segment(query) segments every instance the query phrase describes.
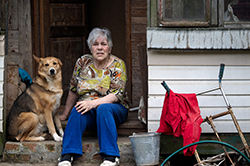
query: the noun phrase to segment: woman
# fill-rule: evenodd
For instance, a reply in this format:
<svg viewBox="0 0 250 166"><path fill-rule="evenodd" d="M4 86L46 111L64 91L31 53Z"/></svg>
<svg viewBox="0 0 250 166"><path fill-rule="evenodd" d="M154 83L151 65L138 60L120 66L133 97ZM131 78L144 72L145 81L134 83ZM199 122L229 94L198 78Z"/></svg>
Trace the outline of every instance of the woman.
<svg viewBox="0 0 250 166"><path fill-rule="evenodd" d="M113 45L110 31L107 29L94 28L89 35L87 42L92 55L84 55L77 60L70 83L70 89L66 103L65 109L63 113L60 117L61 120L65 120L70 112L68 121L63 138L62 151L61 158L58 166L70 166L72 160L82 156L82 135L85 130L97 129L98 140L100 149L100 155L105 159L101 166L114 166L119 164L119 159L120 155L117 143L118 136L116 128L116 125L123 123L126 119L128 114L128 100L125 93L125 87L127 79L125 63L117 57L111 54L112 47Z"/></svg>

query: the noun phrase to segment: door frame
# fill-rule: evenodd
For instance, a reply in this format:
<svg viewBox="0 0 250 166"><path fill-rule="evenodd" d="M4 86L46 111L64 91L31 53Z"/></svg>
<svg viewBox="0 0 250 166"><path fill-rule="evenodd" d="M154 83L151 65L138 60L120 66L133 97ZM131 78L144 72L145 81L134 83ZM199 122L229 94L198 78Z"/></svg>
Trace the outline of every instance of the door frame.
<svg viewBox="0 0 250 166"><path fill-rule="evenodd" d="M45 13L49 13L49 9L48 8L44 8L42 7L49 4L49 0L34 0L29 2L31 2L32 26L32 36L33 44L32 42L33 54L34 54L39 57L46 57L44 56L48 54L44 52L45 48L46 47L50 47L50 45L45 43L44 41L46 41L49 36L50 32L49 28L44 28L49 26L45 24L44 19L50 19L49 15L45 15ZM131 0L125 0L125 11L126 35L126 48L127 52L126 55L127 75L128 79L127 86L128 95L131 103L132 95L132 61L131 30ZM31 66L34 66L33 70L36 76L37 70L37 66L36 62L33 61L33 65ZM43 35L43 34L47 34L48 35ZM45 21L48 22L50 21Z"/></svg>

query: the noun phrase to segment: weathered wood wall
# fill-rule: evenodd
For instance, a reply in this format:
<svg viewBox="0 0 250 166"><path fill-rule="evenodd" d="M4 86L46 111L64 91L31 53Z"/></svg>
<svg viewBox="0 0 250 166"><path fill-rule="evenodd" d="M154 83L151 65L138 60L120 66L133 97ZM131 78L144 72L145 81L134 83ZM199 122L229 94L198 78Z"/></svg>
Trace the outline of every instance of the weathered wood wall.
<svg viewBox="0 0 250 166"><path fill-rule="evenodd" d="M142 92L141 85L144 82L141 82L140 69L139 63L140 59L139 60L138 50L137 46L141 44L146 44L146 38L147 18L147 0L131 0L131 26L132 56L132 102L131 107L138 107L140 98Z"/></svg>
<svg viewBox="0 0 250 166"><path fill-rule="evenodd" d="M31 22L31 16L30 1L24 0L19 1L15 0L3 0L1 6L1 10L7 3L9 4L8 11L9 9L8 22L9 30L8 41L9 39L8 46L8 52L18 52L22 54L23 58L24 69L31 75L33 76L33 67L29 65L32 64L32 42L31 29L32 31ZM131 36L132 62L131 66L132 78L132 92L131 107L136 107L139 105L139 101L141 94L141 83L139 62L137 45L146 43L146 38L147 16L147 0L131 0ZM1 23L3 26L5 25L1 19ZM1 15L5 15L4 11Z"/></svg>
<svg viewBox="0 0 250 166"><path fill-rule="evenodd" d="M1 9L3 9L3 11L1 11L2 15L6 17L8 21L8 26L7 24L8 30L7 29L8 35L8 51L7 56L13 52L17 52L22 54L19 55L23 56L23 69L27 71L32 77L33 75L33 67L31 66L32 62L32 38L31 11L30 1L24 0L2 0L1 5ZM6 27L4 20L0 20L4 22L1 23L4 27L5 28ZM8 9L5 9L6 4L8 4Z"/></svg>

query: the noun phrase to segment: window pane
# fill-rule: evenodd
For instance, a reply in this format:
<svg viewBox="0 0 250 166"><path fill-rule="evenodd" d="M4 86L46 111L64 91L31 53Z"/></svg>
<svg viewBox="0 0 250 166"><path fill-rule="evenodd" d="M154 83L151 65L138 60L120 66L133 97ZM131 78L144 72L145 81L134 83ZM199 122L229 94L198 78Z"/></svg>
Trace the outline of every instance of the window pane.
<svg viewBox="0 0 250 166"><path fill-rule="evenodd" d="M250 21L250 1L248 0L225 0L224 3L225 9L224 20L230 22L238 22L242 21L242 22L246 21Z"/></svg>
<svg viewBox="0 0 250 166"><path fill-rule="evenodd" d="M165 0L164 3L164 20L175 21L180 21L184 20L193 21L205 21L205 0Z"/></svg>

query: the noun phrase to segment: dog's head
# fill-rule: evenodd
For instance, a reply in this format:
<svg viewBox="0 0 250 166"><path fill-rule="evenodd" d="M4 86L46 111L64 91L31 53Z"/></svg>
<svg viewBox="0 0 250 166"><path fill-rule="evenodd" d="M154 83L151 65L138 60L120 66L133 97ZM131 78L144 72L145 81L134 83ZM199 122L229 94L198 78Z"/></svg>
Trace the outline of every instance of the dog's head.
<svg viewBox="0 0 250 166"><path fill-rule="evenodd" d="M34 55L33 56L34 58L38 64L38 73L39 75L48 76L54 76L61 72L61 69L62 63L59 59L55 57L51 57L39 58Z"/></svg>

